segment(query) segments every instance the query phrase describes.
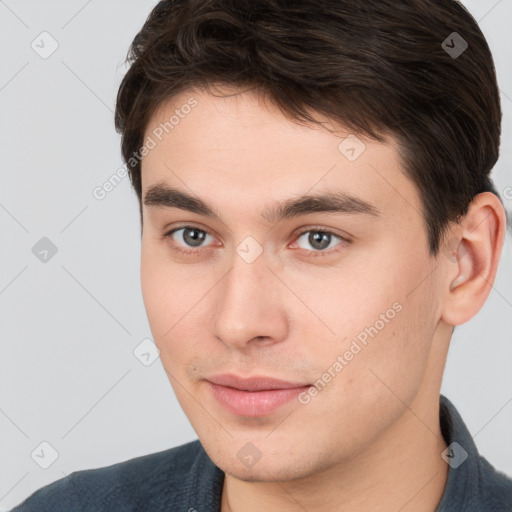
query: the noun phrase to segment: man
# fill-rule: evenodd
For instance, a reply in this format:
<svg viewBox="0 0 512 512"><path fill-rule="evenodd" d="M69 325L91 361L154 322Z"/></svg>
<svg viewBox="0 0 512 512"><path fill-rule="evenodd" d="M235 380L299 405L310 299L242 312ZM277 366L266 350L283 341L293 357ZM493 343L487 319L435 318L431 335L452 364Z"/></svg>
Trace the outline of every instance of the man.
<svg viewBox="0 0 512 512"><path fill-rule="evenodd" d="M456 1L229 0L159 2L131 46L130 68L119 89L115 124L122 136L122 152L140 203L142 234L141 282L145 306L161 360L180 403L200 440L104 468L74 473L37 491L14 511L147 510L246 512L259 511L512 511L512 482L481 457L453 404L439 393L452 330L473 317L485 303L495 278L505 232L506 215L489 175L498 157L501 113L492 56L481 32L471 15Z"/></svg>

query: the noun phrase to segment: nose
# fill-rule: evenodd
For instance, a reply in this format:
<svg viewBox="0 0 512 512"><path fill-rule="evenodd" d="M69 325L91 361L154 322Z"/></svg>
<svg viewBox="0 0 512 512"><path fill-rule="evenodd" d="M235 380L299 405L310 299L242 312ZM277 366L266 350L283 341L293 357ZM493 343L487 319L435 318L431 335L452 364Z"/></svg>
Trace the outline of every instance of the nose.
<svg viewBox="0 0 512 512"><path fill-rule="evenodd" d="M235 254L232 267L217 288L216 305L214 319L214 332L217 338L230 348L247 349L257 345L266 346L278 343L286 338L289 327L283 285L267 265L266 260L261 256L250 264Z"/></svg>

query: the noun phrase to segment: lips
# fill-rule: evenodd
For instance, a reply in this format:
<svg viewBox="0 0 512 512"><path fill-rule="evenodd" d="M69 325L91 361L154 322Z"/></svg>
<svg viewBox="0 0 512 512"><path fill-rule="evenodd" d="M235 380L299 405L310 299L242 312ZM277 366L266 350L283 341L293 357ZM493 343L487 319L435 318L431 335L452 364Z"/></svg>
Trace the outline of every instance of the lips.
<svg viewBox="0 0 512 512"><path fill-rule="evenodd" d="M295 383L267 377L258 377L242 378L234 375L226 374L208 378L207 382L212 393L217 402L231 413L239 416L252 417L265 416L271 414L295 398L302 392L308 389L311 384L303 383Z"/></svg>

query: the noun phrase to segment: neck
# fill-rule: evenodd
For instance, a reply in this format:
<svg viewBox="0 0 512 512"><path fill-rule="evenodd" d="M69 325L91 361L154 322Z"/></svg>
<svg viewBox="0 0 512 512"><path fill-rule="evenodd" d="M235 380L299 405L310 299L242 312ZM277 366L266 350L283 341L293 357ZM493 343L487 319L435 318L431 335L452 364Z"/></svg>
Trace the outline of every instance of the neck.
<svg viewBox="0 0 512 512"><path fill-rule="evenodd" d="M221 512L292 511L314 510L320 512L367 512L375 510L409 512L434 512L443 495L449 468L440 455L447 446L440 431L439 418L439 394L426 400L420 393L408 409L404 404L404 414L381 437L353 458L341 462L323 472L294 481L246 482L226 474L223 486Z"/></svg>

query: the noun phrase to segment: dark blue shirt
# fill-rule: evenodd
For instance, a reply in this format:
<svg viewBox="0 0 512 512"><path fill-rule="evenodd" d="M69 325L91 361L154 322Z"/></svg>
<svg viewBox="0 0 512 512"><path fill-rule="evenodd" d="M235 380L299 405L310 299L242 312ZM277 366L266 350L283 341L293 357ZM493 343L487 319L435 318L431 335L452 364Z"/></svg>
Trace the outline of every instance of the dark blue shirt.
<svg viewBox="0 0 512 512"><path fill-rule="evenodd" d="M171 449L135 458L106 467L77 471L36 491L10 512L93 512L104 511L127 512L219 512L224 474L209 458L198 440ZM450 464L447 483L441 502L435 512L512 512L512 480L496 470L479 454L468 430L452 403L441 394L440 399L440 421L442 433L448 447L443 457Z"/></svg>

